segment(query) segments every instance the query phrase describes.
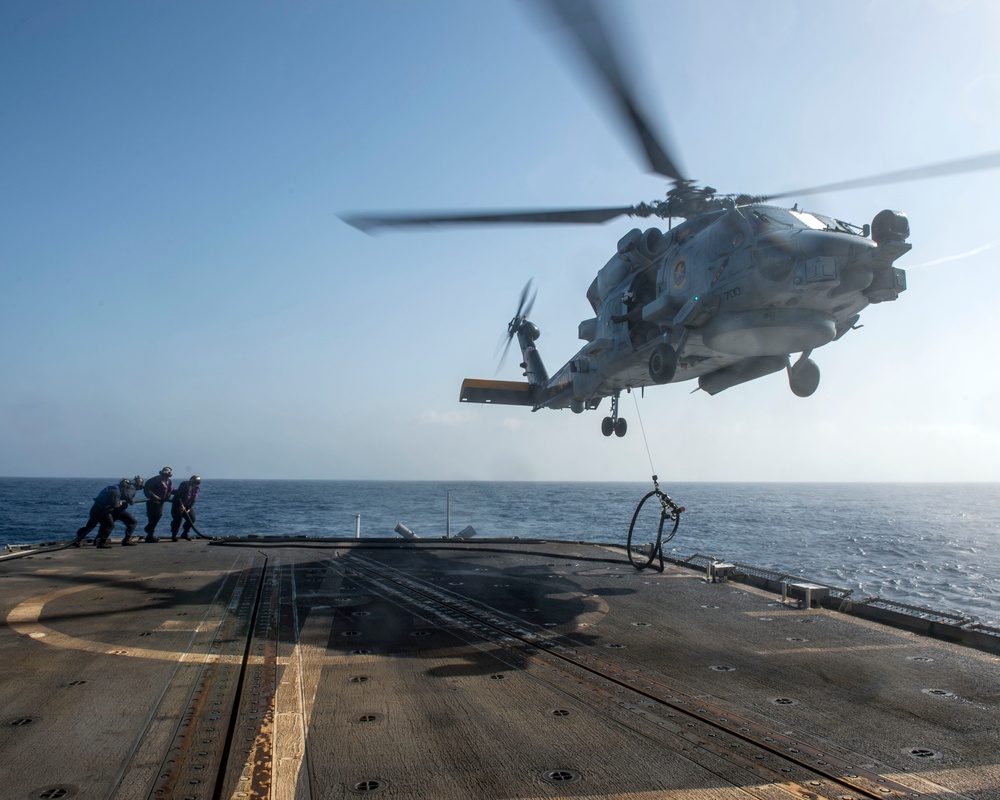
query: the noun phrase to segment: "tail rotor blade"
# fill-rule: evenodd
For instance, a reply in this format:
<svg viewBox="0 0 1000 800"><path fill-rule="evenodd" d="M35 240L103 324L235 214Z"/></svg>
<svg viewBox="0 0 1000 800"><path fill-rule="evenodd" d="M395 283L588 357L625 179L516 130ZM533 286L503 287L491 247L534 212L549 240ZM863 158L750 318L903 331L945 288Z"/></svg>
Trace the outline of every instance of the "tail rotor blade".
<svg viewBox="0 0 1000 800"><path fill-rule="evenodd" d="M524 320L530 313L534 303L537 291L531 292L533 280L529 279L522 291L519 302L517 312L514 319Z"/></svg>
<svg viewBox="0 0 1000 800"><path fill-rule="evenodd" d="M497 368L495 374L499 374L505 362L513 338L512 334L505 337L506 338L506 342L498 360Z"/></svg>
<svg viewBox="0 0 1000 800"><path fill-rule="evenodd" d="M517 310L514 314L514 320L521 316L521 313L524 309L524 305L528 298L528 294L531 290L531 280L530 277L521 292L521 295L517 302Z"/></svg>

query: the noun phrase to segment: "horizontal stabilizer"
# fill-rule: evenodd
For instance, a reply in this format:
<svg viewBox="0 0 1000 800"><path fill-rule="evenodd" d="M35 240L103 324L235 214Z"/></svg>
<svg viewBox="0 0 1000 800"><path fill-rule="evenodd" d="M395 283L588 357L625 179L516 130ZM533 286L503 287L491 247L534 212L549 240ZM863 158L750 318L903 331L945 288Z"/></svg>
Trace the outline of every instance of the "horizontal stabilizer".
<svg viewBox="0 0 1000 800"><path fill-rule="evenodd" d="M461 402L480 403L490 403L508 405L535 406L531 383L523 382L513 382L478 379L467 379L463 381L460 398Z"/></svg>

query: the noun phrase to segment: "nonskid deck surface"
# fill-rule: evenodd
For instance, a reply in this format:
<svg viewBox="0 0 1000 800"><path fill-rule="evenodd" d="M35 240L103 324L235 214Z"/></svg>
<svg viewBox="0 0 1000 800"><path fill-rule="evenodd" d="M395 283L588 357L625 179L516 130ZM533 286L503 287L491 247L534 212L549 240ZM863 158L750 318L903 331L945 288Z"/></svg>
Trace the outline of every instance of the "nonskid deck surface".
<svg viewBox="0 0 1000 800"><path fill-rule="evenodd" d="M436 798L902 798L1000 798L997 656L826 611L781 605L777 596L735 583L707 583L700 572L670 564L663 573L635 571L616 548L570 543L363 540L320 543L169 543L131 548L63 550L0 564L4 626L0 631L0 790L4 798L315 798L368 796Z"/></svg>

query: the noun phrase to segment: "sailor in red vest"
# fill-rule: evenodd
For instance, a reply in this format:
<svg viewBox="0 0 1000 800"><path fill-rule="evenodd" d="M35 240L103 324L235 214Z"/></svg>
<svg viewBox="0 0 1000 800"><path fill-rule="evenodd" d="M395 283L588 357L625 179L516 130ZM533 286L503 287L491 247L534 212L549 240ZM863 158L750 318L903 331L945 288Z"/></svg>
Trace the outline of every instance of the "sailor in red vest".
<svg viewBox="0 0 1000 800"><path fill-rule="evenodd" d="M183 521L183 531L180 538L190 540L189 533L195 520L193 506L197 500L200 489L201 477L193 474L190 479L182 482L174 492L171 513L171 527L172 541L177 541L181 526Z"/></svg>
<svg viewBox="0 0 1000 800"><path fill-rule="evenodd" d="M160 470L159 474L146 482L143 490L147 500L146 504L147 524L144 529L146 534L145 541L152 543L158 542L160 538L155 536L155 529L162 516L164 503L169 499L173 491L172 476L172 468L165 467Z"/></svg>

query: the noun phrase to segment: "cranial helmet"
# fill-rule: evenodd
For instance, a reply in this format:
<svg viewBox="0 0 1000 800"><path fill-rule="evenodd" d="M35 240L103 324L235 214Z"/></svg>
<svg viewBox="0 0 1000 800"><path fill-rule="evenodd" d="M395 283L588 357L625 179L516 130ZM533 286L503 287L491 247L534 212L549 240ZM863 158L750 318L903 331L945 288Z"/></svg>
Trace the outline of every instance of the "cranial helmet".
<svg viewBox="0 0 1000 800"><path fill-rule="evenodd" d="M166 466L161 469L159 474L164 477L168 478L172 476L172 470L170 466Z"/></svg>
<svg viewBox="0 0 1000 800"><path fill-rule="evenodd" d="M144 481L141 476L137 475L132 481L133 485L138 489L142 489L144 485Z"/></svg>
<svg viewBox="0 0 1000 800"><path fill-rule="evenodd" d="M132 483L130 479L126 478L122 478L119 482L119 485L123 487L127 487L132 485Z"/></svg>
<svg viewBox="0 0 1000 800"><path fill-rule="evenodd" d="M198 475L192 475L190 479L190 482L197 485L201 483L201 477Z"/></svg>

